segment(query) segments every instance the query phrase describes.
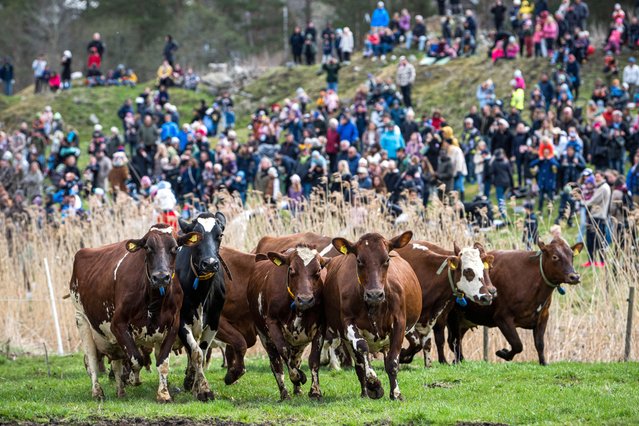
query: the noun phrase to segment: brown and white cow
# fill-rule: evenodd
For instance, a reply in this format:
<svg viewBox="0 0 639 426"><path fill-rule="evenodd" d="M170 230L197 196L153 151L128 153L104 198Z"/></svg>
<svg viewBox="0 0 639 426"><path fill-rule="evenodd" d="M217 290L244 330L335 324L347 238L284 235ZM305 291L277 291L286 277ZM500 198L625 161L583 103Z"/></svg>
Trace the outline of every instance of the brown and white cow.
<svg viewBox="0 0 639 426"><path fill-rule="evenodd" d="M511 346L510 350L505 348L497 351L496 355L509 362L517 354L523 351L523 345L515 328L532 329L540 365L546 365L544 337L554 290L563 291L559 286L563 283L574 285L580 283L580 276L573 267L573 259L583 248L583 243L578 243L571 247L563 238L555 238L549 243L538 242L539 252L509 250L488 252L495 258L490 273L493 285L497 288L498 296L490 306L481 306L470 304L463 309L457 307L448 315L449 343L457 362L463 360L462 340L465 333L471 326L480 325L491 327L498 327ZM440 360L445 362L443 327L436 327L434 331Z"/></svg>
<svg viewBox="0 0 639 426"><path fill-rule="evenodd" d="M159 386L156 397L159 402L168 402L172 399L168 390L169 356L180 325L179 319L183 293L175 274L175 259L178 247L182 245L195 246L201 241L200 233L190 233L177 238L171 226L157 223L140 239L133 239L97 248L85 248L76 252L70 286L70 291L76 312L76 321L87 360L87 369L92 381L92 393L95 398L104 399L104 393L98 381L98 352L110 357L115 374L118 397L123 397L126 380L123 376L124 364L135 374L145 363L144 350L155 350L156 362L159 373Z"/></svg>
<svg viewBox="0 0 639 426"><path fill-rule="evenodd" d="M250 311L260 338L269 356L271 368L278 386L281 400L290 399L285 385L282 361L286 364L295 394L301 394L301 385L306 383L306 376L300 368L302 352L311 343L311 351L309 362L312 382L308 397L321 399L321 392L319 384L319 361L324 325L322 299L323 282L320 273L330 260L318 255L317 251L305 246L298 246L283 253L273 252L258 254L256 258L258 262L252 274L247 294Z"/></svg>
<svg viewBox="0 0 639 426"><path fill-rule="evenodd" d="M462 303L467 303L466 300L481 305L489 305L493 300L496 290L492 284L489 274L489 268L493 261L493 256L486 254L481 244L477 243L472 247L465 247L461 249L454 243L454 252L447 254L439 254L432 250L433 245L425 241L415 241L397 250L401 257L409 263L415 272L419 280L422 292L422 312L414 331L407 336L410 344L409 349L401 349L400 363L410 363L417 352L423 348L425 352L425 361L428 366L427 341L433 327L441 314L445 317L454 306L456 298Z"/></svg>
<svg viewBox="0 0 639 426"><path fill-rule="evenodd" d="M333 238L333 246L344 255L332 259L328 266L324 292L324 302L327 328L332 329L347 344L356 362L355 368L361 387L361 396L376 399L383 397L383 387L369 361L368 353L385 352L385 369L390 379L390 399L402 399L397 379L400 350L406 333L413 329L419 318L422 308L422 297L419 282L409 264L394 251L408 244L412 237L412 232L408 231L390 240L377 233L364 234L355 244L341 238Z"/></svg>
<svg viewBox="0 0 639 426"><path fill-rule="evenodd" d="M332 238L312 232L305 232L279 236L265 236L261 238L253 252L256 253L280 252L301 245L317 250L321 256L328 257L334 257L341 254L335 250L332 244Z"/></svg>

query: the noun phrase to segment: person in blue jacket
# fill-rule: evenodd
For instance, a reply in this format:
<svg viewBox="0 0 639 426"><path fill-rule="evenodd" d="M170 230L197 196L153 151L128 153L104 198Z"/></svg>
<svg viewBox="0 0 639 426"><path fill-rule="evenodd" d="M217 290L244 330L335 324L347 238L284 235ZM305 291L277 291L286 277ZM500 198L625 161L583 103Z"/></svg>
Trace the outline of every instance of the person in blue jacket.
<svg viewBox="0 0 639 426"><path fill-rule="evenodd" d="M539 193L538 210L542 212L544 203L546 199L552 202L557 184L557 175L560 165L556 158L554 156L551 146L544 146L544 143L542 142L541 156L530 163L530 167L537 167L537 181L539 188Z"/></svg>
<svg viewBox="0 0 639 426"><path fill-rule="evenodd" d="M350 118L345 112L340 119L340 123L337 129L340 139L340 141L344 140L348 140L353 145L359 138L359 134L357 128Z"/></svg>
<svg viewBox="0 0 639 426"><path fill-rule="evenodd" d="M396 126L392 121L388 121L385 126L380 138L380 145L383 150L387 151L389 159L396 160L397 158L397 149L401 147L405 147L405 142L399 130Z"/></svg>
<svg viewBox="0 0 639 426"><path fill-rule="evenodd" d="M390 19L388 12L385 7L383 1L379 1L377 4L377 8L374 11L371 18L371 26L373 29L381 27L388 27Z"/></svg>

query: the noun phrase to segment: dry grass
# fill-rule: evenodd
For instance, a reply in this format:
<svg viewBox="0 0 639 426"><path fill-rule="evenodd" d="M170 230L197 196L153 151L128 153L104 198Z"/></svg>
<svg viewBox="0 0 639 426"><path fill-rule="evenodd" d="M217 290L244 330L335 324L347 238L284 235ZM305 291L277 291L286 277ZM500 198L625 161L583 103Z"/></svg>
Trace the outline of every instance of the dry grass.
<svg viewBox="0 0 639 426"><path fill-rule="evenodd" d="M50 351L56 344L43 260L46 256L50 265L66 352L76 352L79 347L72 304L61 297L67 294L74 253L83 246L97 246L143 235L155 219L151 207L123 202L106 209L96 209L88 223L68 219L66 223L46 224L40 230L32 223L28 229L14 231L12 242L8 240L6 232L0 236L0 273L3 278L0 285L0 340L13 348L31 352L41 352L45 341ZM416 238L428 240L450 248L455 240L459 245L470 244L473 240L465 220L459 219L451 207L439 203L424 211L419 202L405 206L406 215L400 223L393 223L383 212L383 202L371 195L366 204L358 197L351 206L338 196L328 199L318 195L297 214L276 210L259 202L257 197L250 197L248 209L244 209L230 197L224 198L222 209L229 220L223 244L249 252L263 235L279 235L310 230L321 234L355 239L364 232L376 231L390 237L408 229L414 230ZM565 296L555 294L547 332L546 349L548 360L599 361L616 361L622 359L626 321L628 287L638 282L637 253L630 249L617 249L609 252L607 267L602 270L583 272L584 282L576 287L569 287ZM476 236L487 248L523 249L516 219L513 227ZM482 332L477 330L468 334L465 344L465 356L469 359L482 359ZM520 330L525 350L516 360L537 360L531 332ZM497 329L490 329L489 359L495 362L494 352L507 344ZM639 333L635 326L632 349L633 360L639 355ZM583 254L576 262L586 261Z"/></svg>

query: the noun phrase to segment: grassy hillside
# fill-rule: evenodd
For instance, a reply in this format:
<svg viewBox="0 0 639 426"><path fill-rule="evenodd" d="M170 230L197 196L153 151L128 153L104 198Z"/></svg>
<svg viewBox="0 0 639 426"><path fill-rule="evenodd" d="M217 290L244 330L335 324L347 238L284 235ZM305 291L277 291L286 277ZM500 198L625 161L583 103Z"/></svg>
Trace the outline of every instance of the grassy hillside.
<svg viewBox="0 0 639 426"><path fill-rule="evenodd" d="M380 361L373 362L387 394L380 400L361 399L359 395L359 385L354 371L350 369L339 372L321 370L320 377L324 398L321 402L310 401L307 395L309 384L303 385L303 396L293 396L291 401L280 403L276 385L267 361L261 357L248 359L246 375L235 385L225 386L222 381L223 372L219 367L219 359L214 359L207 375L218 399L207 404L196 402L190 393L181 392L185 358L172 356L169 386L175 400L173 404L160 405L155 402L158 374L142 370L143 385L127 389L127 397L115 399L115 386L104 374L99 378L107 398L103 404L91 400L90 380L85 371L81 355L51 358L51 376L47 376L47 369L43 358L22 358L12 361L0 356L0 421L28 421L39 422L62 421L73 423L109 420L115 424L134 423L134 419L143 418L147 421L169 421L173 424L205 424L230 421L266 424L405 424L489 424L636 424L639 420L639 395L636 391L639 363L584 364L580 363L558 363L543 367L531 363L491 364L480 362L467 362L459 366L434 365L431 369L423 368L420 360L402 368L398 376L405 402L388 400L388 380Z"/></svg>

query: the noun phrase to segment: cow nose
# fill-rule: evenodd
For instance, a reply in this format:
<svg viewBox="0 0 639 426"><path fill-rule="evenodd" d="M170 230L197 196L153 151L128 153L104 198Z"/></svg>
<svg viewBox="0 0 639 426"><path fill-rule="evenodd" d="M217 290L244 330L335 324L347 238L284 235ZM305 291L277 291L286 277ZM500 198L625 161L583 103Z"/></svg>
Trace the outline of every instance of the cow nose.
<svg viewBox="0 0 639 426"><path fill-rule="evenodd" d="M314 297L315 296L312 295L308 296L298 296L297 299L297 303L299 307L304 308L309 308L313 306L315 301Z"/></svg>
<svg viewBox="0 0 639 426"><path fill-rule="evenodd" d="M575 272L576 273L572 273L568 276L571 284L572 283L575 284L580 282L580 274Z"/></svg>
<svg viewBox="0 0 639 426"><path fill-rule="evenodd" d="M480 294L479 299L480 303L488 305L488 304L492 303L493 297L491 294Z"/></svg>
<svg viewBox="0 0 639 426"><path fill-rule="evenodd" d="M494 287L490 287L488 290L490 294L494 297L498 296L497 295L497 289Z"/></svg>
<svg viewBox="0 0 639 426"><path fill-rule="evenodd" d="M160 271L152 274L152 276L154 283L155 284L159 286L163 286L168 284L171 278L171 276L168 272L164 271Z"/></svg>
<svg viewBox="0 0 639 426"><path fill-rule="evenodd" d="M383 290L369 290L365 292L365 300L366 302L375 304L376 303L380 303L384 300L385 296L385 294Z"/></svg>
<svg viewBox="0 0 639 426"><path fill-rule="evenodd" d="M202 259L201 264L201 269L205 271L212 272L217 271L219 268L219 262L216 258L211 257L209 258Z"/></svg>

